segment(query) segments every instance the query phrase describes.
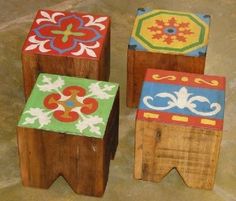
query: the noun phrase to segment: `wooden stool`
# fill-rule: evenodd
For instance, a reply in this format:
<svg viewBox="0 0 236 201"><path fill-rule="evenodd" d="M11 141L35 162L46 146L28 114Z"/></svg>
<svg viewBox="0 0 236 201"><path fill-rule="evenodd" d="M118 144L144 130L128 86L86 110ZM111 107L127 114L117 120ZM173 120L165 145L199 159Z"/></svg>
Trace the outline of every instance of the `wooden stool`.
<svg viewBox="0 0 236 201"><path fill-rule="evenodd" d="M181 12L162 10L152 10L143 8L138 10L128 47L127 80L127 105L130 107L137 107L140 96L141 89L146 69L149 68L154 68L186 72L203 74L204 72L206 54L208 41L208 37L210 17L209 15L195 14Z"/></svg>
<svg viewBox="0 0 236 201"><path fill-rule="evenodd" d="M76 76L93 79L106 81L109 79L110 67L110 18L107 16L103 16L81 13L75 13L56 11L44 10L40 10L37 14L22 50L22 60L24 80L24 87L26 99L30 94L39 73L42 72L63 75Z"/></svg>
<svg viewBox="0 0 236 201"><path fill-rule="evenodd" d="M25 107L18 125L18 143L20 162L21 174L23 185L32 187L47 188L60 176L64 177L74 191L78 193L95 196L102 196L104 192L108 178L110 158L114 158L118 142L119 102L118 85L113 83L54 75L46 74L40 74Z"/></svg>
<svg viewBox="0 0 236 201"><path fill-rule="evenodd" d="M148 69L145 78L136 119L135 165L134 175L136 179L141 179L159 182L165 176L175 167L183 179L188 186L196 188L212 189L214 184L215 175L222 135L224 111L224 101L225 79L222 77L209 76L152 69Z"/></svg>

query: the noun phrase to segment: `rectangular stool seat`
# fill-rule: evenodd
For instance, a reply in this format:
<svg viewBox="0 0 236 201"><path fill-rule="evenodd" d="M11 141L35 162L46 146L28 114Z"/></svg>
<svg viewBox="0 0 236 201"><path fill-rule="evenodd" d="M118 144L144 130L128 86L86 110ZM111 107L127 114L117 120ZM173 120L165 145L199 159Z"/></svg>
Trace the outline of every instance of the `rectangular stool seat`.
<svg viewBox="0 0 236 201"><path fill-rule="evenodd" d="M100 81L91 80L43 73L39 75L37 81L27 102L24 110L18 124L18 143L22 181L25 186L44 188L49 188L56 178L61 175L65 178L75 192L88 195L99 196L103 195L106 185L108 177L110 159L114 157L118 143L119 102L119 97L118 84Z"/></svg>
<svg viewBox="0 0 236 201"><path fill-rule="evenodd" d="M109 79L110 67L110 17L103 15L98 15L82 13L76 13L56 11L46 10L39 10L36 15L35 19L22 49L22 59L25 95L28 97L33 87L39 73L46 73L63 75L76 76L80 77L106 81Z"/></svg>
<svg viewBox="0 0 236 201"><path fill-rule="evenodd" d="M134 174L137 179L149 180L158 182L170 171L175 167L187 185L191 187L209 189L213 188L223 128L225 90L225 79L222 77L202 75L161 70L148 69L146 73L136 119L135 156L135 169Z"/></svg>
<svg viewBox="0 0 236 201"><path fill-rule="evenodd" d="M160 69L203 74L205 66L205 61L208 43L210 16L203 14L197 14L157 9L153 10L145 8L138 9L128 47L127 74L127 105L130 107L137 107L145 72L147 68L156 68Z"/></svg>

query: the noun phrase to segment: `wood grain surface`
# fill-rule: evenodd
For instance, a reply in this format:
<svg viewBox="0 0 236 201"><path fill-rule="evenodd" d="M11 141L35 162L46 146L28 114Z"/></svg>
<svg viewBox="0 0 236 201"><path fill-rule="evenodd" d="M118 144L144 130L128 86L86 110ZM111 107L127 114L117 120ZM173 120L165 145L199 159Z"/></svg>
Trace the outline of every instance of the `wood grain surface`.
<svg viewBox="0 0 236 201"><path fill-rule="evenodd" d="M218 131L175 125L170 125L158 123L156 122L137 120L136 125L135 150L135 164L134 177L137 179L147 180L159 182L174 168L176 169L185 182L189 187L207 189L212 189L214 185L215 176L222 135L222 131Z"/></svg>
<svg viewBox="0 0 236 201"><path fill-rule="evenodd" d="M60 176L63 176L73 190L77 193L93 196L102 196L105 190L108 178L110 159L114 158L118 142L119 109L119 93L117 93L110 116L108 121L104 138L102 139L58 133L29 128L18 127L18 143L21 174L23 185L32 187L43 188L49 188L54 181Z"/></svg>

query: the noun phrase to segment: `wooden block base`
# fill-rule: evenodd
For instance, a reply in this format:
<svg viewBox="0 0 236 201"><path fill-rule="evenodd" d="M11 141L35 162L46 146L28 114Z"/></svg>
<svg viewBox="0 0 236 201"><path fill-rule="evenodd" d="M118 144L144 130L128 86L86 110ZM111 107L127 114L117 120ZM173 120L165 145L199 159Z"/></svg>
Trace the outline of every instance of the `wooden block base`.
<svg viewBox="0 0 236 201"><path fill-rule="evenodd" d="M31 187L44 188L49 188L54 181L60 176L63 176L73 190L77 193L93 196L102 196L105 190L108 178L110 159L114 158L118 143L119 102L119 94L117 94L113 106L107 125L104 138L102 139L97 138L71 135L28 128L18 127L18 142L20 162L21 174L23 185Z"/></svg>
<svg viewBox="0 0 236 201"><path fill-rule="evenodd" d="M176 168L186 184L190 187L206 189L212 189L214 184L216 169L220 147L220 144L222 136L222 131L207 130L200 128L189 127L178 125L170 125L154 122L156 121L147 121L137 120L136 125L135 152L135 165L134 178L139 179L159 182L174 168Z"/></svg>

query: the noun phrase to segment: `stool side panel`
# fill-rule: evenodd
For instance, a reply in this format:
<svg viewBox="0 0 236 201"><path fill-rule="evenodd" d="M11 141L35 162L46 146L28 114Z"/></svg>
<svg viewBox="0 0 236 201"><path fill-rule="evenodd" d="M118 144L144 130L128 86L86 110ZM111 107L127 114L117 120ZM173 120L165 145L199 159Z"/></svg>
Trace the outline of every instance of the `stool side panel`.
<svg viewBox="0 0 236 201"><path fill-rule="evenodd" d="M190 127L176 126L151 122L147 122L138 120L136 124L140 124L139 129L135 134L138 135L142 135L142 157L141 161L142 167L137 166L142 169L141 175L143 180L149 180L158 182L175 167L187 185L191 187L198 188L211 189L213 188L220 146L222 135L222 131L212 131ZM135 157L139 157L138 153ZM137 132L142 132L139 134Z"/></svg>
<svg viewBox="0 0 236 201"><path fill-rule="evenodd" d="M36 129L17 127L17 133L18 149L20 165L21 175L23 185L28 186L40 188L45 188L45 189L49 188L54 181L58 177L61 170L61 164L58 164L60 154L57 150L57 146L47 146L53 144L57 141L56 137L52 135L50 139L47 136L43 135L41 131Z"/></svg>
<svg viewBox="0 0 236 201"><path fill-rule="evenodd" d="M22 53L22 63L24 82L24 91L26 99L28 99L35 83L39 74L42 73L56 74L61 75L72 76L97 80L104 80L105 75L99 73L99 69L103 66L100 66L100 62L94 60L78 59L70 57L63 57L47 55L34 54Z"/></svg>
<svg viewBox="0 0 236 201"><path fill-rule="evenodd" d="M102 139L90 138L78 136L74 136L28 128L24 128L18 127L18 144L20 161L21 175L23 184L26 186L42 188L49 188L54 181L60 176L63 176L68 183L75 192L94 196L102 196L104 192L107 180L107 176L108 172L104 172L105 166L109 166L105 160L105 155L104 142Z"/></svg>
<svg viewBox="0 0 236 201"><path fill-rule="evenodd" d="M104 171L104 143L102 139L101 139L82 137L82 140L79 141L80 148L79 159L79 167L77 166L78 176L79 177L75 178L72 171L70 174L70 181L73 177L74 179L74 185L75 187L77 183L77 187L73 190L75 190L75 192L80 193L87 195L99 196L99 197L103 195L105 188L104 174L106 174Z"/></svg>
<svg viewBox="0 0 236 201"><path fill-rule="evenodd" d="M22 53L21 58L22 56L22 68L24 91L25 99L27 100L30 95L31 92L39 74L39 70L37 62L37 55L33 54L26 54Z"/></svg>
<svg viewBox="0 0 236 201"><path fill-rule="evenodd" d="M105 39L103 48L102 49L100 58L99 63L99 78L98 76L97 80L109 81L110 73L110 40L111 30L110 25L107 30L107 34ZM93 79L95 78L90 78Z"/></svg>
<svg viewBox="0 0 236 201"><path fill-rule="evenodd" d="M136 119L135 126L135 150L134 167L134 178L137 179L142 179L143 177L143 140L144 124L145 124L144 121Z"/></svg>
<svg viewBox="0 0 236 201"><path fill-rule="evenodd" d="M116 151L118 146L119 136L119 92L118 92L115 99L110 115L107 125L106 131L105 134L103 141L104 141L104 186L106 186L108 180L109 172L109 168L110 160L113 160L115 157Z"/></svg>

